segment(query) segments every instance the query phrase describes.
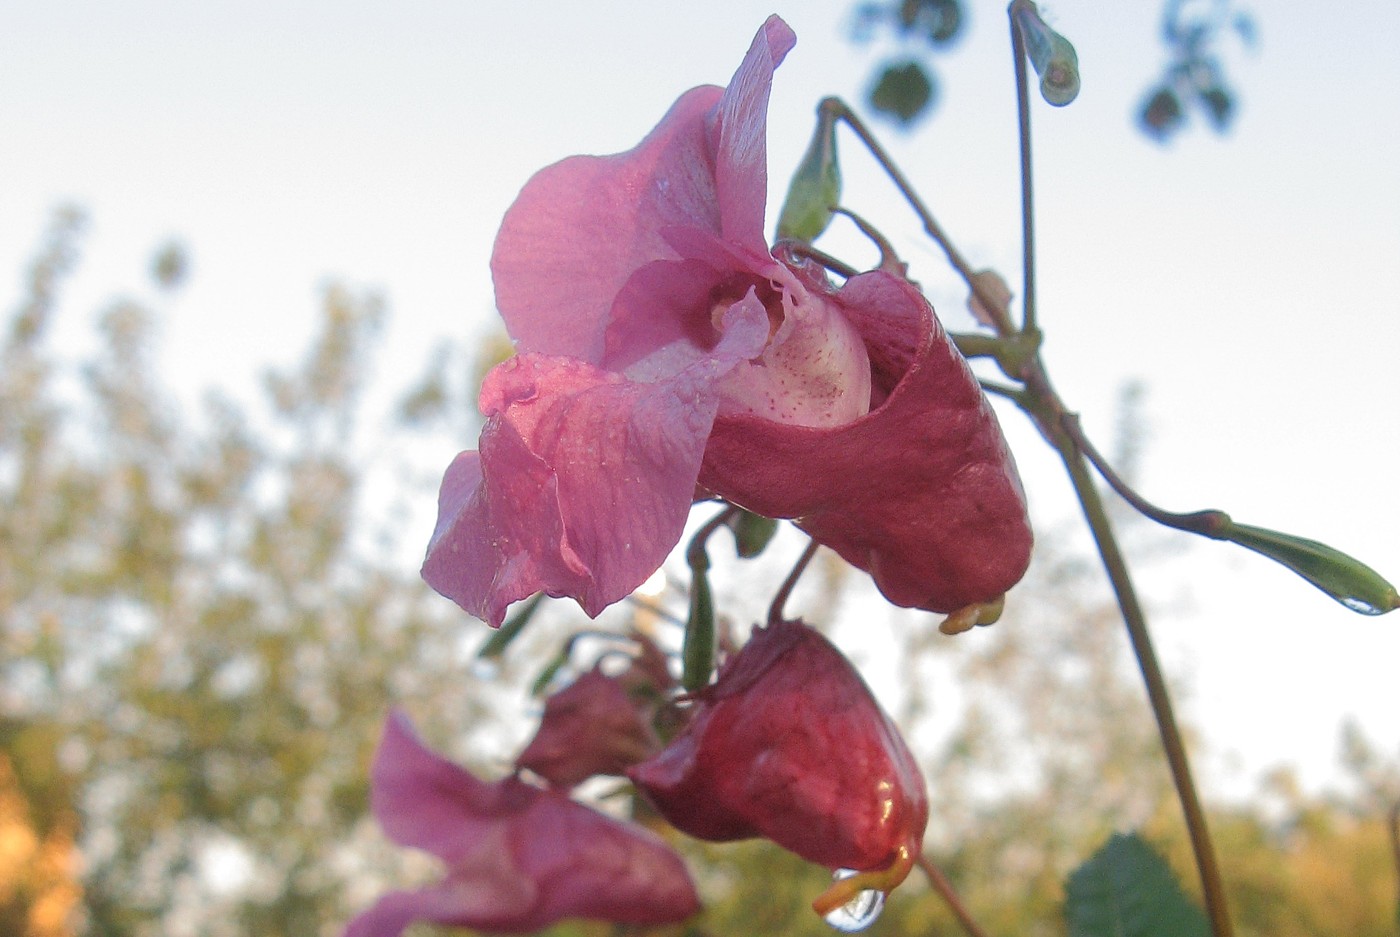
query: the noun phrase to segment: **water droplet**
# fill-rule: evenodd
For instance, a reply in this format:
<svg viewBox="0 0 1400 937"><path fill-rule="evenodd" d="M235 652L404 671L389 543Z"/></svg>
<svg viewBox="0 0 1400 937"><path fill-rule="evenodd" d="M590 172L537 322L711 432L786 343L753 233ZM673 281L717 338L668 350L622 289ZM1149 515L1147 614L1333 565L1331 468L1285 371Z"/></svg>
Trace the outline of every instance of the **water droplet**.
<svg viewBox="0 0 1400 937"><path fill-rule="evenodd" d="M885 894L877 890L867 889L859 893L850 901L827 914L824 919L827 924L837 930L848 933L864 930L877 920L883 908L885 898ZM857 874L853 869L837 869L833 874L833 880L841 880Z"/></svg>
<svg viewBox="0 0 1400 937"><path fill-rule="evenodd" d="M1354 596L1339 596L1339 601L1347 607L1356 612L1367 615L1376 616L1382 614L1385 610L1371 603Z"/></svg>

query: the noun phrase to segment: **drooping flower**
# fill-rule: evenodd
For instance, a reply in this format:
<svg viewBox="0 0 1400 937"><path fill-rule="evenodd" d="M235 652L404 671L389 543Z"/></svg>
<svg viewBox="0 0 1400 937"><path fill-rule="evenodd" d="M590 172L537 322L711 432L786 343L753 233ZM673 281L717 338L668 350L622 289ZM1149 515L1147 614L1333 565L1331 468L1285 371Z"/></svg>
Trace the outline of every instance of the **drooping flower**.
<svg viewBox="0 0 1400 937"><path fill-rule="evenodd" d="M679 538L696 491L711 492L765 516L789 518L861 569L897 604L945 612L998 599L1024 572L1031 542L1020 483L991 409L922 295L907 281L882 270L863 274L835 289L823 272L764 242L767 107L773 71L796 42L785 22L773 16L763 25L728 88L705 86L687 91L636 149L616 156L569 158L534 175L505 217L492 259L497 302L519 353L487 375L479 402L486 421L478 451L461 454L446 471L423 575L433 587L496 626L510 603L538 591L576 598L590 616L630 593L657 569Z"/></svg>
<svg viewBox="0 0 1400 937"><path fill-rule="evenodd" d="M643 760L660 747L659 739L646 717L640 701L631 697L623 683L595 668L581 676L567 687L548 697L539 729L517 760L517 766L531 770L557 788L568 789L591 777L599 775L622 775L628 767Z"/></svg>
<svg viewBox="0 0 1400 937"><path fill-rule="evenodd" d="M388 719L372 770L372 808L384 831L395 842L436 854L448 867L441 882L418 890L390 892L351 922L343 937L396 937L414 920L502 933L530 933L567 918L586 918L628 924L649 925L680 921L699 910L698 896L679 856L647 830L615 820L574 801L561 792L534 787L514 775L490 784L430 751L417 740L405 717L395 712Z"/></svg>
<svg viewBox="0 0 1400 937"><path fill-rule="evenodd" d="M799 621L778 621L755 631L747 644L723 665L716 682L695 694L697 705L687 726L663 751L627 773L665 818L683 832L711 842L763 836L816 864L864 873L839 883L816 904L824 914L861 889L890 890L903 880L918 855L929 813L923 777L901 736L846 658L819 633Z"/></svg>

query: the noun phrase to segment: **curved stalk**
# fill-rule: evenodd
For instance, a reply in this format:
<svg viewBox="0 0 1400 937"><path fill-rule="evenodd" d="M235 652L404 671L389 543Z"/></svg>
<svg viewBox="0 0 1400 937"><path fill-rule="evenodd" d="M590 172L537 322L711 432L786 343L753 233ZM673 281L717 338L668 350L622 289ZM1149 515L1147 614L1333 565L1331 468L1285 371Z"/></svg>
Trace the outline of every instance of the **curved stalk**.
<svg viewBox="0 0 1400 937"><path fill-rule="evenodd" d="M955 916L969 937L988 937L987 933L975 921L950 882L936 865L925 856L920 855L915 862Z"/></svg>

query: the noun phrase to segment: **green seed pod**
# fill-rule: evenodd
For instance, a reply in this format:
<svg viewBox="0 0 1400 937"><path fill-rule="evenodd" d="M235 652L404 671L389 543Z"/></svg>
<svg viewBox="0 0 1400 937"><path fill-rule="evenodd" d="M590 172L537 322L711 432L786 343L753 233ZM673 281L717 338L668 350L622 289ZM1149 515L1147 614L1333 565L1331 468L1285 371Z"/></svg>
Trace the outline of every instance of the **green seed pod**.
<svg viewBox="0 0 1400 937"><path fill-rule="evenodd" d="M1380 615L1400 607L1400 596L1394 586L1365 564L1327 545L1307 539L1247 525L1231 523L1219 534L1219 538L1231 541L1279 562L1352 610L1366 615Z"/></svg>
<svg viewBox="0 0 1400 937"><path fill-rule="evenodd" d="M810 242L824 232L831 220L841 195L841 179L837 155L834 111L824 103L818 109L818 119L812 140L794 175L779 217L778 238Z"/></svg>

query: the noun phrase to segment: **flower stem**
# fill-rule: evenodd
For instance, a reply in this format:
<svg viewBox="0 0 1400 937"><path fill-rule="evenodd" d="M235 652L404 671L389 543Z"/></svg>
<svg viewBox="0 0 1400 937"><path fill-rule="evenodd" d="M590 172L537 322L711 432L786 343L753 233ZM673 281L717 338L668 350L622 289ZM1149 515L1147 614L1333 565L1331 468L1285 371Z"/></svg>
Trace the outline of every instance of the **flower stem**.
<svg viewBox="0 0 1400 937"><path fill-rule="evenodd" d="M969 286L986 308L997 318L996 329L999 334L1012 335L1017 331L1011 322L998 314L1001 304L998 298L988 293L975 276L975 272L953 244L909 181L868 128L845 102L837 98L826 98L821 106L828 109L839 119L850 127L893 183L919 219L925 231L944 252L949 262Z"/></svg>
<svg viewBox="0 0 1400 937"><path fill-rule="evenodd" d="M1022 212L1023 267L1022 332L1033 333L1036 329L1035 270L1032 169L1028 77L1026 65L1027 58L1024 38L1014 15L1015 8L1025 0L1013 0L1009 17L1016 87Z"/></svg>
<svg viewBox="0 0 1400 937"><path fill-rule="evenodd" d="M1149 634L1144 613L1100 495L1078 442L1064 430L1066 410L1047 378L1042 364L1037 360L1027 381L1028 411L1057 450L1067 470L1116 597L1140 669L1190 837L1209 918L1215 937L1232 937L1233 930L1220 871L1206 819L1193 779L1185 744L1175 718L1169 692Z"/></svg>
<svg viewBox="0 0 1400 937"><path fill-rule="evenodd" d="M920 855L915 862L924 873L933 887L943 899L969 937L987 937L986 933L975 921L950 882L938 867L924 855Z"/></svg>
<svg viewBox="0 0 1400 937"><path fill-rule="evenodd" d="M774 598L769 611L768 620L770 624L783 620L784 614L784 607L796 583L815 554L818 547L816 540L811 540L789 574L780 587Z"/></svg>
<svg viewBox="0 0 1400 937"><path fill-rule="evenodd" d="M708 580L709 560L706 548L708 538L728 521L739 509L732 506L726 506L698 530L687 547L686 559L692 573L690 610L682 645L682 686L688 692L694 692L708 684L714 667L716 633L715 629L713 599Z"/></svg>

